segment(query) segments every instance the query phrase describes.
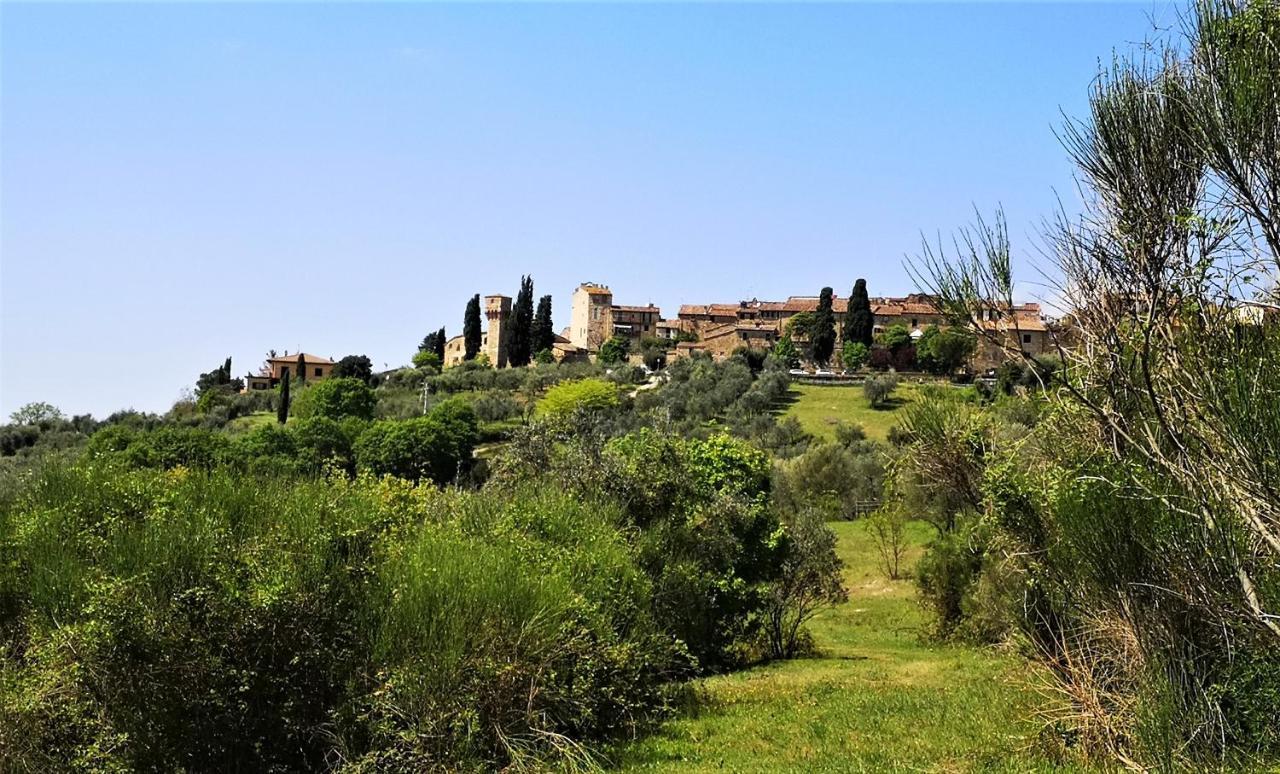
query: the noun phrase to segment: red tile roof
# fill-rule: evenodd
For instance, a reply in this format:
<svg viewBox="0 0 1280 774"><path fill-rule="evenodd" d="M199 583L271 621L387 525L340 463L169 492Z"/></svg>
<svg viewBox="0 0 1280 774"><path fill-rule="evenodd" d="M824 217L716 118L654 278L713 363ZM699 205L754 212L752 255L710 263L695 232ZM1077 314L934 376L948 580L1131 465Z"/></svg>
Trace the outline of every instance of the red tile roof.
<svg viewBox="0 0 1280 774"><path fill-rule="evenodd" d="M306 363L314 365L331 365L335 363L332 360L311 354L307 353L301 353ZM271 358L269 358L269 362L296 363L300 353L294 353Z"/></svg>

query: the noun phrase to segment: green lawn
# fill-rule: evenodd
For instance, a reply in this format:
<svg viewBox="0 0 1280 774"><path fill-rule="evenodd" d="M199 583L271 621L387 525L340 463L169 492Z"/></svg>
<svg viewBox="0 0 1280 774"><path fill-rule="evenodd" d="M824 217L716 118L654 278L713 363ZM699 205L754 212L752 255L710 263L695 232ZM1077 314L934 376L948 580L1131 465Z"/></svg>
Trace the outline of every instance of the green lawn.
<svg viewBox="0 0 1280 774"><path fill-rule="evenodd" d="M822 657L785 662L701 681L697 706L652 734L615 751L613 758L621 771L852 772L909 771L1053 771L1053 764L1035 753L1033 743L1040 727L1032 718L1038 696L1024 685L1030 667L1016 656L970 647L925 644L918 634L925 620L910 580L890 581L877 569L876 552L862 521L836 523L850 601L823 613L811 626ZM915 522L911 530L914 562L930 528Z"/></svg>
<svg viewBox="0 0 1280 774"><path fill-rule="evenodd" d="M833 439L836 424L840 422L859 424L871 439L884 440L890 428L897 423L898 409L915 399L920 386L912 382L902 382L883 408L873 409L864 395L860 385L829 386L800 384L793 385L788 395L789 401L783 416L795 416L806 431L820 438Z"/></svg>

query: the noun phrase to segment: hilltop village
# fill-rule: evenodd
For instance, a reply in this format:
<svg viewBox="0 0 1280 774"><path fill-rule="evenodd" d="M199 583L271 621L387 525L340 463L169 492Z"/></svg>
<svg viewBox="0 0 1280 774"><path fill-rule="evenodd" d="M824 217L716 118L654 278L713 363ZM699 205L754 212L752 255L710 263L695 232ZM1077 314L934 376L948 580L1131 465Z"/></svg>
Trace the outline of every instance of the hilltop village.
<svg viewBox="0 0 1280 774"><path fill-rule="evenodd" d="M660 306L617 304L608 285L587 282L579 285L572 294L569 326L553 336L550 354L557 362L596 359L612 340L639 364L643 351L661 351L666 362L704 352L719 361L740 349L772 350L788 334L801 346L808 336L796 320L807 320L819 311L820 296L791 296L783 301L742 300L736 303L684 304L673 319L664 317ZM1050 352L1047 324L1037 303L1021 303L1005 309L990 308L978 323L999 335L978 343L965 365L974 372L993 368L1019 349L1032 356ZM922 338L931 326L946 330L951 324L932 296L916 293L903 297L870 297L874 336L883 336L896 326L904 329L912 344ZM479 350L495 367L507 367L513 309L511 297L497 294L483 297L484 316L488 327L482 332ZM444 345L443 366L454 367L468 359L464 334L449 338ZM849 298L833 295L831 305L836 335L835 352L841 351Z"/></svg>

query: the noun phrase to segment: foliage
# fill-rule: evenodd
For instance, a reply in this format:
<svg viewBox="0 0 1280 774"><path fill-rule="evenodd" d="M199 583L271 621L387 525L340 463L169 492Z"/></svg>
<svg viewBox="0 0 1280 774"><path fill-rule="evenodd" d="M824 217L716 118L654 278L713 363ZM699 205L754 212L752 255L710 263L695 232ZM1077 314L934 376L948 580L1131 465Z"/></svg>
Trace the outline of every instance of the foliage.
<svg viewBox="0 0 1280 774"><path fill-rule="evenodd" d="M479 352L482 340L480 298L479 294L474 294L465 307L463 331L464 341L464 360L469 361L474 359Z"/></svg>
<svg viewBox="0 0 1280 774"><path fill-rule="evenodd" d="M803 454L776 467L774 474L774 504L786 518L798 518L802 513L813 512L828 520L851 518L858 507L879 500L883 486L884 472L883 450L876 443L857 441L852 443L823 443L810 446Z"/></svg>
<svg viewBox="0 0 1280 774"><path fill-rule="evenodd" d="M533 328L534 315L533 284L532 277L522 276L520 289L513 305L509 323L510 330L507 349L508 362L513 367L527 366L534 351Z"/></svg>
<svg viewBox="0 0 1280 774"><path fill-rule="evenodd" d="M609 339L601 346L598 357L600 362L606 364L615 364L625 362L628 356L630 348L630 340L625 337L615 335Z"/></svg>
<svg viewBox="0 0 1280 774"><path fill-rule="evenodd" d="M907 546L906 537L907 518L902 509L892 503L875 511L867 518L867 527L873 538L884 574L891 580L899 580L902 576L903 562Z"/></svg>
<svg viewBox="0 0 1280 774"><path fill-rule="evenodd" d="M374 377L372 363L366 355L348 355L339 360L334 366L330 375L335 378L351 378L358 379L366 384L371 385Z"/></svg>
<svg viewBox="0 0 1280 774"><path fill-rule="evenodd" d="M590 378L572 381L563 382L549 389L537 405L537 413L541 416L562 418L578 412L594 412L607 411L619 405L618 391L616 385L601 379Z"/></svg>
<svg viewBox="0 0 1280 774"><path fill-rule="evenodd" d="M793 340L791 333L789 332L785 334L776 342L772 353L775 358L783 363L789 368L797 368L800 364L800 354Z"/></svg>
<svg viewBox="0 0 1280 774"><path fill-rule="evenodd" d="M443 325L440 329L428 333L419 345L418 350L413 359L414 366L421 368L428 364L434 367L439 368L445 357L445 346L448 340ZM432 356L432 360L424 360L420 363L420 357Z"/></svg>
<svg viewBox="0 0 1280 774"><path fill-rule="evenodd" d="M820 365L826 365L830 360L834 350L836 336L835 331L835 320L832 305L833 288L825 287L821 291L817 308L814 315L809 337L809 354L812 361Z"/></svg>
<svg viewBox="0 0 1280 774"><path fill-rule="evenodd" d="M416 369L425 370L434 370L438 371L442 365L442 361L440 357L435 351L429 350L419 350L412 358L412 364Z"/></svg>
<svg viewBox="0 0 1280 774"><path fill-rule="evenodd" d="M940 329L935 325L930 325L925 329L916 345L916 360L920 367L929 372L942 375L950 375L967 362L977 349L977 337L967 328L956 326Z"/></svg>
<svg viewBox="0 0 1280 774"><path fill-rule="evenodd" d="M841 361L846 371L857 371L867 364L870 358L871 351L868 346L858 341L846 340L842 346Z"/></svg>
<svg viewBox="0 0 1280 774"><path fill-rule="evenodd" d="M412 481L431 481L441 485L453 480L472 465L472 454L479 435L475 414L471 407L458 400L449 400L436 405L425 416L403 420L379 420L363 432L355 444L355 457L358 468L379 475L392 475Z"/></svg>
<svg viewBox="0 0 1280 774"><path fill-rule="evenodd" d="M335 420L339 420L349 417L372 421L377 400L374 390L357 378L336 378L330 377L314 384L299 393L293 404L293 414L298 417L324 417Z"/></svg>
<svg viewBox="0 0 1280 774"><path fill-rule="evenodd" d="M787 523L787 549L779 576L770 584L765 605L765 635L770 655L775 658L792 658L813 648L804 625L824 608L845 601L849 598L842 579L843 563L835 552L836 536L814 512L804 511Z"/></svg>
<svg viewBox="0 0 1280 774"><path fill-rule="evenodd" d="M873 342L874 316L872 312L865 279L859 278L855 282L849 298L844 324L843 338L846 348L851 344L860 344L869 350Z"/></svg>
<svg viewBox="0 0 1280 774"><path fill-rule="evenodd" d="M633 732L665 704L665 683L681 669L681 656L649 613L650 586L608 505L580 502L551 488L476 495L412 487L403 482L335 479L307 482L267 477L248 485L233 473L126 471L96 462L72 467L44 467L26 480L16 508L0 509L0 538L11 561L0 565L0 623L7 647L0 656L0 725L5 734L4 764L16 770L316 770L341 764L356 771L484 770L558 767L581 763L586 743Z"/></svg>
<svg viewBox="0 0 1280 774"><path fill-rule="evenodd" d="M884 404L897 388L900 379L894 374L870 376L863 382L863 392L872 408L878 408Z"/></svg>
<svg viewBox="0 0 1280 774"><path fill-rule="evenodd" d="M283 376L280 388L280 399L277 408L277 421L282 425L286 423L289 413L291 401L290 389L290 373L286 371Z"/></svg>
<svg viewBox="0 0 1280 774"><path fill-rule="evenodd" d="M896 323L887 328L876 337L876 343L892 352L895 352L903 348L912 344L910 332L904 324Z"/></svg>
<svg viewBox="0 0 1280 774"><path fill-rule="evenodd" d="M15 425L38 425L45 422L65 419L65 415L58 408L47 402L31 402L24 405L10 414L10 422Z"/></svg>
<svg viewBox="0 0 1280 774"><path fill-rule="evenodd" d="M544 295L539 298L536 312L532 320L531 337L531 346L532 352L540 354L551 350L555 340L555 336L552 317L552 295Z"/></svg>

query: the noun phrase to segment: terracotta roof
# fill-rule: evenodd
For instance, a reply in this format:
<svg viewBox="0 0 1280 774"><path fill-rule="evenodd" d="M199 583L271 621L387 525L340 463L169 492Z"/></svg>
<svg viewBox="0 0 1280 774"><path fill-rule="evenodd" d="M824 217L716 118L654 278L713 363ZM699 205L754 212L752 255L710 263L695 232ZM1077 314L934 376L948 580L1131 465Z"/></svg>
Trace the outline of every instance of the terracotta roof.
<svg viewBox="0 0 1280 774"><path fill-rule="evenodd" d="M585 291L591 295L612 295L612 292L606 287L584 283L578 288Z"/></svg>
<svg viewBox="0 0 1280 774"><path fill-rule="evenodd" d="M612 309L616 311L635 313L660 313L659 307L650 305L646 306L618 305L613 305Z"/></svg>
<svg viewBox="0 0 1280 774"><path fill-rule="evenodd" d="M707 313L713 315L736 315L741 307L737 304L720 304L714 303L707 306Z"/></svg>
<svg viewBox="0 0 1280 774"><path fill-rule="evenodd" d="M335 361L308 353L301 353L307 364L318 365L333 365ZM273 358L269 358L269 362L296 363L299 353L280 356Z"/></svg>
<svg viewBox="0 0 1280 774"><path fill-rule="evenodd" d="M794 312L816 311L818 307L819 297L815 296L808 297L798 296L791 296L783 305L783 310ZM833 295L832 304L833 313L843 313L847 312L848 299Z"/></svg>
<svg viewBox="0 0 1280 774"><path fill-rule="evenodd" d="M705 316L708 312L708 307L705 305L699 305L687 304L681 306L678 313L681 316L689 315L690 316Z"/></svg>

